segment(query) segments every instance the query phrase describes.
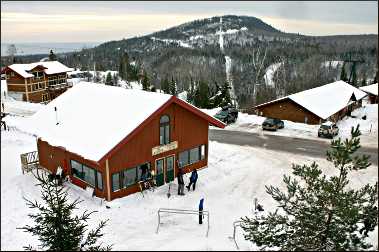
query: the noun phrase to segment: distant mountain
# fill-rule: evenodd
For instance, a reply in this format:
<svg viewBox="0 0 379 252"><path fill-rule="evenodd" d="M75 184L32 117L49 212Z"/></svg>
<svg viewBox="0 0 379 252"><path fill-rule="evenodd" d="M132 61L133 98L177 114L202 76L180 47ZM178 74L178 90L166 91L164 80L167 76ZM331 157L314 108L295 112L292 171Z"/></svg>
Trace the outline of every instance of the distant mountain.
<svg viewBox="0 0 379 252"><path fill-rule="evenodd" d="M188 22L168 29L143 36L107 42L90 49L84 49L79 52L57 54L61 61L72 67L92 70L95 62L97 70L119 70L121 56L126 52L130 62L134 62L138 70L146 73L154 86L161 89L164 79L176 82L178 91L188 91L202 81L208 85L210 92L227 81L232 84L234 94L241 107L251 107L251 105L321 85L339 79L343 63L332 67L324 62L335 61L343 61L348 58L355 58L365 61L356 65L357 82L361 83L372 80L377 72L378 35L307 36L299 34L283 32L255 17L227 15ZM19 57L21 61L33 61L44 56L37 56ZM349 75L352 64L347 62L345 68ZM2 56L2 65L6 65L8 59ZM271 70L276 63L275 71ZM266 76L270 76L269 82Z"/></svg>

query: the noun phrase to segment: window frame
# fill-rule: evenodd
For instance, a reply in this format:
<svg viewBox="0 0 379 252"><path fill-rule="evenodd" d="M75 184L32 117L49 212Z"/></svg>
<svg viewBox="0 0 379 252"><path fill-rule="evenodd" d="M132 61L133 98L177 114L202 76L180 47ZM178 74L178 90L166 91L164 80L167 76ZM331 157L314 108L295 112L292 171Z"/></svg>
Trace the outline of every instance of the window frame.
<svg viewBox="0 0 379 252"><path fill-rule="evenodd" d="M151 170L151 166L150 162L146 162L141 164L140 164L133 167L126 168L112 174L111 177L111 188L112 192L116 192L123 189L126 189L133 186L137 184L140 180L139 170L141 166L147 164L148 166L148 170L149 174ZM125 172L130 170L134 170L135 174L135 178L133 183L125 185L124 183L125 177ZM113 176L116 174L118 174L119 182L119 189L115 190L114 191L113 182Z"/></svg>
<svg viewBox="0 0 379 252"><path fill-rule="evenodd" d="M101 172L94 168L82 163L77 161L78 160L70 159L70 164L73 178L74 177L82 181L88 185L88 186L92 187L101 191L103 191L103 181L102 172ZM83 177L83 174L84 166L94 173L94 185L92 185L89 181L85 180L85 174ZM80 169L79 172L82 176L77 175L72 171L74 170L73 166L73 162L75 162L80 165ZM99 185L99 181L98 183L99 176L101 179L101 188L97 185ZM77 170L76 167L75 170ZM100 174L100 176L99 175L97 174Z"/></svg>
<svg viewBox="0 0 379 252"><path fill-rule="evenodd" d="M189 149L183 151L178 154L179 156L179 168L182 168L186 166L194 164L205 159L206 155L206 144L202 144ZM198 152L197 153L198 157L197 161L191 162L191 150L195 150L193 149L197 149ZM181 160L181 154L183 153L188 153L187 155L187 159L185 164L183 166ZM202 155L202 148L204 151L204 155Z"/></svg>
<svg viewBox="0 0 379 252"><path fill-rule="evenodd" d="M171 130L170 123L171 119L169 115L165 114L161 116L159 120L159 145L166 145L170 143L171 137ZM161 122L163 117L167 117L168 119L168 121L166 122ZM161 139L161 130L163 127L163 131L162 142ZM166 131L168 128L168 137L166 133Z"/></svg>

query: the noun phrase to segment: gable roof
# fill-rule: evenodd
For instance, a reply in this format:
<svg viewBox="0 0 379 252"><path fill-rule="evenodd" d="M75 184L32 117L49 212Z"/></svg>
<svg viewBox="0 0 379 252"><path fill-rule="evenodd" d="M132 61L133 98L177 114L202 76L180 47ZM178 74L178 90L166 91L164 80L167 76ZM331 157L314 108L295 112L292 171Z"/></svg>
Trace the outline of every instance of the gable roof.
<svg viewBox="0 0 379 252"><path fill-rule="evenodd" d="M8 68L14 71L19 74L23 77L26 78L33 77L33 74L27 72L37 67L37 66L41 66L46 69L43 71L47 74L52 74L69 72L73 70L72 68L69 68L61 63L57 61L47 61L43 62L38 62L27 64L13 64L7 67Z"/></svg>
<svg viewBox="0 0 379 252"><path fill-rule="evenodd" d="M37 112L31 117L25 127L34 129L33 133L53 146L61 146L69 151L80 155L87 159L99 162L106 156L108 156L115 151L127 141L141 130L147 123L153 119L153 115L161 111L172 103L176 103L203 118L213 125L223 128L225 125L216 119L205 114L195 107L173 96L165 94L139 90L127 89L99 84L80 82L59 96ZM58 125L56 125L56 115L53 107L57 108Z"/></svg>
<svg viewBox="0 0 379 252"><path fill-rule="evenodd" d="M254 108L257 108L273 103L286 99L292 100L294 102L298 104L319 117L323 119L327 119L328 118L348 105L352 98L359 100L367 95L362 91L343 81L337 81L332 83L326 84L322 86L314 88L300 92L265 103L259 105Z"/></svg>
<svg viewBox="0 0 379 252"><path fill-rule="evenodd" d="M378 83L376 83L374 84L360 87L360 89L367 93L377 96L378 96Z"/></svg>

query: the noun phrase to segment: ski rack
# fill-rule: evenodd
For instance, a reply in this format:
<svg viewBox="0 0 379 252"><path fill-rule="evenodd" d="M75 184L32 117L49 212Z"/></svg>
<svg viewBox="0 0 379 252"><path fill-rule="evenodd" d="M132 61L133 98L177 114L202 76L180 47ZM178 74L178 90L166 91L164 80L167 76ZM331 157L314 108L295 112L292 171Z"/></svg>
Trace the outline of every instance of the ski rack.
<svg viewBox="0 0 379 252"><path fill-rule="evenodd" d="M157 211L158 217L158 224L157 228L156 233L158 233L161 222L160 221L160 217L161 219L160 213L165 213L184 214L188 214L199 215L199 211L197 210L193 210L175 209L163 208L159 208L158 213ZM210 225L209 224L209 211L203 210L202 213L202 215L207 216L207 228L206 237L208 237L209 229Z"/></svg>

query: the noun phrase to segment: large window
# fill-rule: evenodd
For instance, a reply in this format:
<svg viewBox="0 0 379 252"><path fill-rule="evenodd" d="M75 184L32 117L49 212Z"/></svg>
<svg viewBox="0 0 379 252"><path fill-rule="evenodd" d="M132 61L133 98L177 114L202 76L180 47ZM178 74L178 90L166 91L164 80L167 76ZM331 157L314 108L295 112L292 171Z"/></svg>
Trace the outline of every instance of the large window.
<svg viewBox="0 0 379 252"><path fill-rule="evenodd" d="M159 130L160 140L160 145L164 145L169 143L170 141L170 120L169 116L165 115L163 115L160 119L160 126Z"/></svg>
<svg viewBox="0 0 379 252"><path fill-rule="evenodd" d="M90 185L94 187L96 187L101 190L103 190L103 185L102 176L101 172L98 171L92 168L78 162L74 160L70 160L72 172L74 177L79 178L79 179L84 181Z"/></svg>
<svg viewBox="0 0 379 252"><path fill-rule="evenodd" d="M142 175L142 171L143 169L147 171L148 172L148 176L146 177L150 177L150 163L144 163L144 164L136 166L137 167L128 168L116 173L112 174L112 191L114 192L121 189L126 188L137 183L137 182L141 180Z"/></svg>
<svg viewBox="0 0 379 252"><path fill-rule="evenodd" d="M196 147L189 150L184 151L180 153L179 154L179 164L180 168L197 162L205 158L205 145L201 145L201 146Z"/></svg>

